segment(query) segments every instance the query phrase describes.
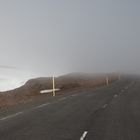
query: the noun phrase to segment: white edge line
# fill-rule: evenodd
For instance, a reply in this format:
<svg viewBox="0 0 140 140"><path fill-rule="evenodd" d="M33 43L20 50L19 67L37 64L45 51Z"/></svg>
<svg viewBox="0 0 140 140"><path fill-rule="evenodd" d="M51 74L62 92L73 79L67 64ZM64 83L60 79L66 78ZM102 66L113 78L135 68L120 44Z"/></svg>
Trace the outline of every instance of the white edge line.
<svg viewBox="0 0 140 140"><path fill-rule="evenodd" d="M88 132L89 131L85 131L81 137L80 140L84 140Z"/></svg>
<svg viewBox="0 0 140 140"><path fill-rule="evenodd" d="M34 109L39 108L45 107L46 106L50 104L51 103L44 103L46 104L42 104L34 108Z"/></svg>
<svg viewBox="0 0 140 140"><path fill-rule="evenodd" d="M1 121L15 117L19 115L23 114L23 112L19 112L14 114L13 114L6 117L0 119Z"/></svg>
<svg viewBox="0 0 140 140"><path fill-rule="evenodd" d="M73 96L71 97L77 96L79 95L75 94L70 96Z"/></svg>
<svg viewBox="0 0 140 140"><path fill-rule="evenodd" d="M60 98L59 101L65 100L67 97L62 97L64 98Z"/></svg>

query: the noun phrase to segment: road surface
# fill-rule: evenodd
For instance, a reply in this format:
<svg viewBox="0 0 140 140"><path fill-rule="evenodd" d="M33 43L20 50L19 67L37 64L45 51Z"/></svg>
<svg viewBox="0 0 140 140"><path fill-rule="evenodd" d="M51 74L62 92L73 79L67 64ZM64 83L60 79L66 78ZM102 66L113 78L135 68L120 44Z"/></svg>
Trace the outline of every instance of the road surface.
<svg viewBox="0 0 140 140"><path fill-rule="evenodd" d="M14 109L9 112L0 114L0 140L140 140L140 79L124 79L116 82L111 85L94 90L96 91L87 90L66 95L51 99L45 102L44 101L37 104L33 104L30 106L18 109Z"/></svg>

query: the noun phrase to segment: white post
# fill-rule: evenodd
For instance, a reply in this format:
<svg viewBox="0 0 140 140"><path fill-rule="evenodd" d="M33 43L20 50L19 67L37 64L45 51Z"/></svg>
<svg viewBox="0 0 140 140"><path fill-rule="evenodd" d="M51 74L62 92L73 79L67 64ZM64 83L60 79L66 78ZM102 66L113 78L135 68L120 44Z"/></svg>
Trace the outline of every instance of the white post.
<svg viewBox="0 0 140 140"><path fill-rule="evenodd" d="M110 78L106 77L106 84L108 87L109 83L109 79Z"/></svg>
<svg viewBox="0 0 140 140"><path fill-rule="evenodd" d="M54 74L52 78L53 84L53 96L56 96L55 89L55 79Z"/></svg>

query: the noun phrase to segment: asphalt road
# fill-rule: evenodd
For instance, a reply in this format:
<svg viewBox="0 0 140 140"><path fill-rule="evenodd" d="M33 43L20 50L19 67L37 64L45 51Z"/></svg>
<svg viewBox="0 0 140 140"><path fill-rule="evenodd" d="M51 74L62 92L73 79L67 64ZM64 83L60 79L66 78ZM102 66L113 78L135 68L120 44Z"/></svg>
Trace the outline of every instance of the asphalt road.
<svg viewBox="0 0 140 140"><path fill-rule="evenodd" d="M14 109L8 113L0 113L0 140L140 140L140 79L124 79L116 82L106 87L103 87L94 91L90 90L80 91L82 92L76 92L73 94L67 94L67 95L41 102L38 104L33 104L30 106L18 109Z"/></svg>

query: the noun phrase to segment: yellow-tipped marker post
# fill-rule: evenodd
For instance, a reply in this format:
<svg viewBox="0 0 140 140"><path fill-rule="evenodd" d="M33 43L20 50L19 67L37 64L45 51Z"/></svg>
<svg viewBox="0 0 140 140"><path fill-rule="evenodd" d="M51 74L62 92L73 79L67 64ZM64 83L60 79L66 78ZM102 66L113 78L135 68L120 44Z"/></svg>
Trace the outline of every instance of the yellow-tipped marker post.
<svg viewBox="0 0 140 140"><path fill-rule="evenodd" d="M55 89L55 79L54 74L52 78L53 84L53 96L55 97L56 96Z"/></svg>
<svg viewBox="0 0 140 140"><path fill-rule="evenodd" d="M109 79L110 78L106 77L106 84L108 87L109 83Z"/></svg>

